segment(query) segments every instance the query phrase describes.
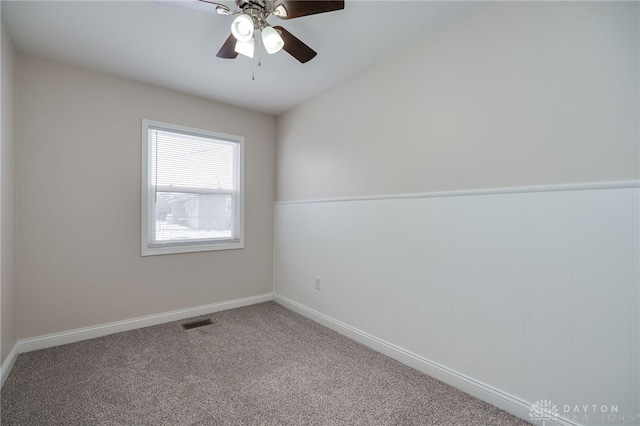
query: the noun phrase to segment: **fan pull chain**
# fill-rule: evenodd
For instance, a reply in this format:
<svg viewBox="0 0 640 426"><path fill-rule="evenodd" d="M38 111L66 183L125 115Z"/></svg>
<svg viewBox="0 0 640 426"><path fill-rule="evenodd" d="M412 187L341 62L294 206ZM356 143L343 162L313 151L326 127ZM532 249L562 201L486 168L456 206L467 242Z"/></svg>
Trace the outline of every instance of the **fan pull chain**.
<svg viewBox="0 0 640 426"><path fill-rule="evenodd" d="M252 60L252 80L255 80L255 63L256 65L255 54ZM254 34L254 38L258 40L258 45L256 49L256 52L261 52L261 37L259 37ZM257 62L258 67L261 67L262 63L261 64L261 59L262 58L258 57Z"/></svg>
<svg viewBox="0 0 640 426"><path fill-rule="evenodd" d="M258 38L258 46L257 50L259 53L260 54L262 51L262 35L261 31L262 31L260 28L260 36L256 38ZM261 65L261 59L259 55L257 65L260 67Z"/></svg>
<svg viewBox="0 0 640 426"><path fill-rule="evenodd" d="M255 55L252 59L252 80L255 80Z"/></svg>

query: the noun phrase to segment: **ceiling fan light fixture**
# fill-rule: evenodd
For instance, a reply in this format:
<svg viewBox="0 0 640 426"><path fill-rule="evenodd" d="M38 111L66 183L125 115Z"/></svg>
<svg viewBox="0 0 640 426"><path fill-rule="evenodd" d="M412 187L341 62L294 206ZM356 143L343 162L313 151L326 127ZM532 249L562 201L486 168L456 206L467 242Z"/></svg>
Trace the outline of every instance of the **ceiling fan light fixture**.
<svg viewBox="0 0 640 426"><path fill-rule="evenodd" d="M273 28L269 26L263 28L261 32L262 41L266 51L270 54L278 53L284 46L284 42L282 38L278 32Z"/></svg>
<svg viewBox="0 0 640 426"><path fill-rule="evenodd" d="M251 38L247 41L243 41L237 40L234 50L238 53L253 59L255 47L255 42L253 38Z"/></svg>
<svg viewBox="0 0 640 426"><path fill-rule="evenodd" d="M240 42L247 42L252 39L254 31L254 24L253 20L251 16L247 14L241 14L234 20L231 26L231 31L235 38Z"/></svg>

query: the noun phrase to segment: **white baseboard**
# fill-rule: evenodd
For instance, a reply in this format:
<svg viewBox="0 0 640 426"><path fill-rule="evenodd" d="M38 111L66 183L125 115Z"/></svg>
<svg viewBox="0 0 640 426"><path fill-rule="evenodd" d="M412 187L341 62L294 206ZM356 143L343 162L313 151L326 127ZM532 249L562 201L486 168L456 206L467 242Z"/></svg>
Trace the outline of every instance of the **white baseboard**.
<svg viewBox="0 0 640 426"><path fill-rule="evenodd" d="M531 417L529 416L531 403L510 395L484 383L478 381L378 338L339 321L287 298L274 292L274 301L333 330L350 338L374 350L399 361L413 368L491 404L531 423ZM545 424L559 426L577 426L577 424L564 418L558 417L545 420ZM540 421L534 424L542 424Z"/></svg>
<svg viewBox="0 0 640 426"><path fill-rule="evenodd" d="M0 368L0 390L4 385L4 384L12 369L17 359L19 351L19 346L17 342L11 350L2 364Z"/></svg>
<svg viewBox="0 0 640 426"><path fill-rule="evenodd" d="M120 332L132 330L212 313L225 310L237 308L273 300L273 293L238 299L174 311L104 324L31 338L19 340L17 344L18 353L23 353L90 339Z"/></svg>

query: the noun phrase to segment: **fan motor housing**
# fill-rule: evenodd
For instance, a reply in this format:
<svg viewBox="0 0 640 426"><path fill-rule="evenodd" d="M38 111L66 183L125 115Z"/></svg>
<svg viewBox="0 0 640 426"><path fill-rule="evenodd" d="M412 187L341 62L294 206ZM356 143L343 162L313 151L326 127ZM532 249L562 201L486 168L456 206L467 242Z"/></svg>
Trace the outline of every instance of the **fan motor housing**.
<svg viewBox="0 0 640 426"><path fill-rule="evenodd" d="M268 5L273 2L259 0L236 0L237 6L244 11L247 9L255 9L261 11L268 12L269 10Z"/></svg>

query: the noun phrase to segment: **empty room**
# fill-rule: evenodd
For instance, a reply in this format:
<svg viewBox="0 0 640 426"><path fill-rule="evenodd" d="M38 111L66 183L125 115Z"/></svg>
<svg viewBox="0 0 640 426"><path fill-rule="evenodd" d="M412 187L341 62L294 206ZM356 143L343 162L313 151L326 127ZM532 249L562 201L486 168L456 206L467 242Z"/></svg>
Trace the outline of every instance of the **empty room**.
<svg viewBox="0 0 640 426"><path fill-rule="evenodd" d="M0 1L1 42L0 249L0 417L2 425L601 425L640 425L640 1L143 0L131 1Z"/></svg>

